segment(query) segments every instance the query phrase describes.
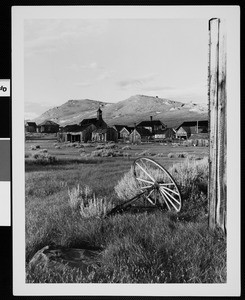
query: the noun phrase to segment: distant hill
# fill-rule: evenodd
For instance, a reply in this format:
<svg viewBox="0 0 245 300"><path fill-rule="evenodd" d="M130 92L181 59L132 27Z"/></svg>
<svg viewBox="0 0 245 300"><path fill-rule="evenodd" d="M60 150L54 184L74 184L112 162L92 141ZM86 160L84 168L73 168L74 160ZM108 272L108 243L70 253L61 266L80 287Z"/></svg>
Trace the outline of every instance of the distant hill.
<svg viewBox="0 0 245 300"><path fill-rule="evenodd" d="M92 118L96 116L96 112L100 105L103 112L103 119L110 125L117 125L121 124L130 126L143 120L149 120L151 115L155 119L159 119L169 127L175 127L179 125L184 121L204 120L208 118L208 107L204 105L196 104L192 102L188 103L184 103L167 99L141 95L136 95L116 103L109 103L93 100L86 99L82 100L70 100L60 106L50 109L39 117L33 120L38 124L47 119L51 120L58 123L62 126L69 124L77 124L85 118Z"/></svg>

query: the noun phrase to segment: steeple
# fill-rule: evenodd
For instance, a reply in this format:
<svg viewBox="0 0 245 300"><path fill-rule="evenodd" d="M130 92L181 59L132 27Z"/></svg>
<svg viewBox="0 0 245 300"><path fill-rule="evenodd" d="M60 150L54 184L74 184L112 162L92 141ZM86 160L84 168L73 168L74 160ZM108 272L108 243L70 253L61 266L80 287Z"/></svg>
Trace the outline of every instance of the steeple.
<svg viewBox="0 0 245 300"><path fill-rule="evenodd" d="M102 111L99 106L99 109L97 111L97 119L98 121L102 121Z"/></svg>

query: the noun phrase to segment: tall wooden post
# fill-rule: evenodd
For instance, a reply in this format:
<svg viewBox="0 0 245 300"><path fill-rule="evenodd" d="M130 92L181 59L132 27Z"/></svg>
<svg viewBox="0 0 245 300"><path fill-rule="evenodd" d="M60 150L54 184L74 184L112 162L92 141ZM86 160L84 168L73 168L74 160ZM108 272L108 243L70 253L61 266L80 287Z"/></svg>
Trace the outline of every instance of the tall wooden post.
<svg viewBox="0 0 245 300"><path fill-rule="evenodd" d="M208 191L209 197L209 227L213 229L218 226L226 233L226 151L227 144L226 135L226 57L226 36L225 21L216 18L209 21L209 101L209 122L210 136L209 159L209 187Z"/></svg>

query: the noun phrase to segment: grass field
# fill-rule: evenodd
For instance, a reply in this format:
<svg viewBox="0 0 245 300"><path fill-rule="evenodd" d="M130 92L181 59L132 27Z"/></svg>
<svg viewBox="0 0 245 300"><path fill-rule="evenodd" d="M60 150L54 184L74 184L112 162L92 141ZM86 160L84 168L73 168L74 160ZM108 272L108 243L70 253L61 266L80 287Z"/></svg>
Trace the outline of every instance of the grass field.
<svg viewBox="0 0 245 300"><path fill-rule="evenodd" d="M219 283L226 282L226 243L225 238L220 231L210 232L207 226L207 201L205 185L207 187L207 168L200 168L200 173L193 172L193 164L207 155L208 148L188 147L154 144L129 145L131 149L121 150L126 145L118 145L121 151L128 155L117 157L94 157L90 155L96 146L82 148L86 155L80 156L81 148L72 147L63 145L59 149L54 141L42 140L26 141L26 266L26 282L69 282L146 283L178 282L183 283ZM183 194L184 202L183 208L180 213L161 212L117 215L106 219L91 215L87 217L81 214L81 206L75 208L71 206L69 191L76 191L78 185L83 192L86 188L90 191L88 197L105 201L114 206L119 200L115 188L124 175L129 171L134 160L145 151L166 168L170 169L180 187ZM33 255L44 246L53 244L67 247L89 249L99 251L99 264L88 267L87 272L67 266L61 270L53 268L38 268L32 269L27 265ZM38 163L32 155L44 150L51 156L55 156L56 160L46 164ZM29 150L33 145L38 145L41 149ZM189 164L185 165L186 158L182 156L190 156ZM204 178L201 186L198 182L200 177ZM178 167L177 163L183 163L184 168Z"/></svg>

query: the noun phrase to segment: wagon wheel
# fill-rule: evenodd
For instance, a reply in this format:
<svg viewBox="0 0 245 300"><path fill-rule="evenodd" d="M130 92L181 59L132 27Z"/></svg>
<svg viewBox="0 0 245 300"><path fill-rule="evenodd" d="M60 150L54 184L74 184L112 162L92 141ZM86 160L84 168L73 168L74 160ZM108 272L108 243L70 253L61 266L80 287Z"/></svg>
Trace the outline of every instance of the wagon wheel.
<svg viewBox="0 0 245 300"><path fill-rule="evenodd" d="M164 207L171 211L180 212L182 202L181 195L176 183L170 174L160 164L155 161L151 159L146 157L142 157L135 160L133 166L134 175L139 187L142 192L148 190L144 197L153 205Z"/></svg>

